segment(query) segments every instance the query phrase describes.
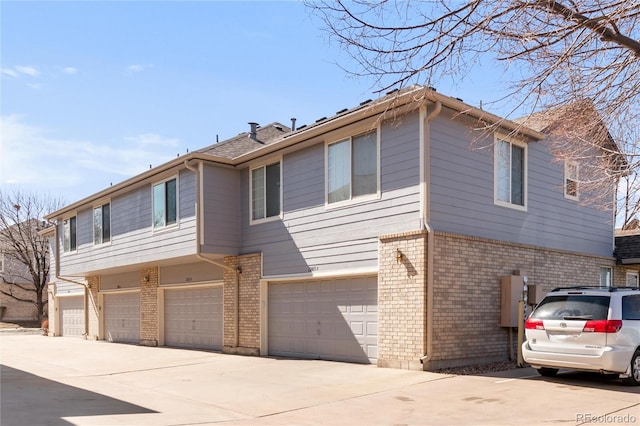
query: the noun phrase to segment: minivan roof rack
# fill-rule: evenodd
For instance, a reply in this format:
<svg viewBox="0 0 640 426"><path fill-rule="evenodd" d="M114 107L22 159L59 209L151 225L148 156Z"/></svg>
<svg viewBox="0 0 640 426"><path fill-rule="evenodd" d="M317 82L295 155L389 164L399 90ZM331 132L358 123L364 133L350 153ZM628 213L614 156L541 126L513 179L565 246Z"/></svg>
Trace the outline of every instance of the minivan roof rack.
<svg viewBox="0 0 640 426"><path fill-rule="evenodd" d="M558 287L553 289L552 292L571 290L598 290L610 292L615 292L619 290L639 290L640 292L640 287L621 286L617 287L612 287L590 286L571 286L567 287Z"/></svg>

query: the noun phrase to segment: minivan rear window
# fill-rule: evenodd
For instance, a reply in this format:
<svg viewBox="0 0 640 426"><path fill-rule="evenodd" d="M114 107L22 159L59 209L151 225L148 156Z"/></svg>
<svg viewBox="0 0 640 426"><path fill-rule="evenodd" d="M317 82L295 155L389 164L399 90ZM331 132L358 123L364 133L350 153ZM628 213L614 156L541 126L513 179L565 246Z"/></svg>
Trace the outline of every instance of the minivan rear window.
<svg viewBox="0 0 640 426"><path fill-rule="evenodd" d="M574 319L579 320L583 319L588 320L607 320L610 298L607 296L577 295L555 295L545 297L532 314L532 318L546 320L569 320Z"/></svg>
<svg viewBox="0 0 640 426"><path fill-rule="evenodd" d="M640 320L640 295L630 295L622 298L622 320Z"/></svg>

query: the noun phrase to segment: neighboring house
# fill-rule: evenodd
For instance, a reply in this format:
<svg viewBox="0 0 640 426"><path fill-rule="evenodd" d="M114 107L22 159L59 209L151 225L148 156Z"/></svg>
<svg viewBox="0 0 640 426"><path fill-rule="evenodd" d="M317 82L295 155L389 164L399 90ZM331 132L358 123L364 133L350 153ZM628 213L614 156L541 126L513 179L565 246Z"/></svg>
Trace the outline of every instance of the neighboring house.
<svg viewBox="0 0 640 426"><path fill-rule="evenodd" d="M640 287L640 229L636 229L626 230L616 230L615 235L615 255L618 266L616 269L616 282L625 283L626 286L636 287Z"/></svg>
<svg viewBox="0 0 640 426"><path fill-rule="evenodd" d="M88 338L139 344L210 349L229 353L316 358L369 363L398 368L428 369L506 359L513 350L510 327L501 327L501 278L506 276L522 280L523 275L543 293L551 288L576 284L611 285L614 269L612 212L583 205L563 166L555 162L545 134L478 109L426 88L410 87L294 130L277 123L261 127L252 122L249 132L173 160L48 215L59 224L51 233L56 266L50 298L52 334L64 334L65 302L75 298L72 317L84 306L84 333ZM493 134L473 131L479 120L500 125Z"/></svg>
<svg viewBox="0 0 640 426"><path fill-rule="evenodd" d="M34 289L32 278L27 265L20 260L10 242L4 234L0 230L0 320L7 321L33 321L38 319L37 308L35 303L36 299L36 295ZM43 299L44 303L48 302L45 288ZM47 312L46 306L44 311Z"/></svg>

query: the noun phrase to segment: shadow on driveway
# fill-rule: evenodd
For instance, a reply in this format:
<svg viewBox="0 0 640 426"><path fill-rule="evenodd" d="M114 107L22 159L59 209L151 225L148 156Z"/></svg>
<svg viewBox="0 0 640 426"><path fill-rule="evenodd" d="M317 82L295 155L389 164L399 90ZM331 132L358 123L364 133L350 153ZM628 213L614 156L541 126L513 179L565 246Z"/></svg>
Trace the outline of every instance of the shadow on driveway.
<svg viewBox="0 0 640 426"><path fill-rule="evenodd" d="M151 410L93 392L56 382L16 369L0 365L1 386L0 393L0 398L2 402L0 409L0 421L2 426L71 425L72 423L65 421L65 417L155 413Z"/></svg>

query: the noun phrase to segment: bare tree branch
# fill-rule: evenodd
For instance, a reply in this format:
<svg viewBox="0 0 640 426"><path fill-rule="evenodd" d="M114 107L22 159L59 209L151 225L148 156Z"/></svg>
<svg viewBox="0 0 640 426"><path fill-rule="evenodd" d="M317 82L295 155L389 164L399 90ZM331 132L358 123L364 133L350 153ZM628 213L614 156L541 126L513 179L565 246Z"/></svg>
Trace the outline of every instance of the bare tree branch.
<svg viewBox="0 0 640 426"><path fill-rule="evenodd" d="M379 92L416 83L436 87L441 79L462 80L478 61L488 60L501 65L516 76L504 83L508 93L484 103L485 107L499 102L507 108L506 119L525 109L530 114L569 105L581 105L585 99L596 109L599 125L606 123L607 134L596 133L593 122L573 122L582 130L556 129L560 143L553 149L560 159L574 158L586 164L592 161L597 167L585 166L582 187L594 196L592 200L610 209L612 202L597 197L609 192L612 186L633 176L640 166L638 133L628 123L640 123L640 2L636 0L436 0L425 2L394 0L307 0L307 5L321 18L325 30L355 59L354 75L373 78ZM635 218L639 209L629 203L638 201L639 196L622 193L622 188L632 191L640 191L634 179L617 190L619 218L624 226ZM621 154L626 158L624 171L619 166ZM479 123L478 128L488 130L485 123ZM569 136L574 138L572 143L566 142Z"/></svg>
<svg viewBox="0 0 640 426"><path fill-rule="evenodd" d="M15 271L4 273L6 282L6 276L10 276L11 282L5 284L5 289L0 289L0 293L19 301L32 303L36 307L39 321L45 314L45 307L47 302L46 291L48 283L50 267L49 260L49 244L48 239L40 235L39 231L50 225L42 219L45 215L63 206L62 200L50 196L33 194L25 194L18 191L12 192L0 191L0 248L4 253L5 258L14 262L7 262L18 265ZM13 286L27 292L33 292L33 298L27 300L24 295L18 295L13 292Z"/></svg>

